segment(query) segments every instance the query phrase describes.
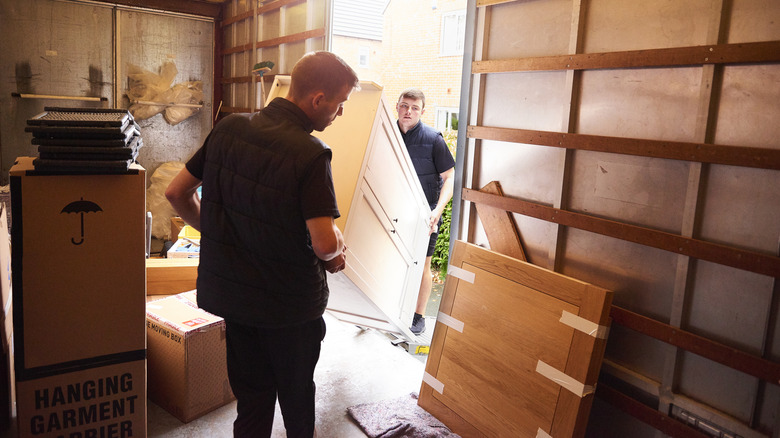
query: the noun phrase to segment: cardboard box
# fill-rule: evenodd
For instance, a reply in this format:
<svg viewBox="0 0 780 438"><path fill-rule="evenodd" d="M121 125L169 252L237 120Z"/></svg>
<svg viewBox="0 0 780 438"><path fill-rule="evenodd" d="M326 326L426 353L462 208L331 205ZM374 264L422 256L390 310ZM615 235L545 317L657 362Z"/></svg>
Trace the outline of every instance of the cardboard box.
<svg viewBox="0 0 780 438"><path fill-rule="evenodd" d="M175 241L172 246L167 250L167 258L199 258L200 254L200 239L193 239L182 237Z"/></svg>
<svg viewBox="0 0 780 438"><path fill-rule="evenodd" d="M192 239L200 239L201 233L188 224L180 217L171 217L171 240L174 242L180 238L185 237Z"/></svg>
<svg viewBox="0 0 780 438"><path fill-rule="evenodd" d="M223 319L198 308L185 293L147 302L148 373L149 399L185 423L189 422L234 400L227 376L225 344L225 324Z"/></svg>
<svg viewBox="0 0 780 438"><path fill-rule="evenodd" d="M185 224L179 232L178 235L178 239L182 238L195 239L200 240L201 236L200 232L191 226Z"/></svg>
<svg viewBox="0 0 780 438"><path fill-rule="evenodd" d="M197 302L197 291L198 290L195 289L177 294L181 297L186 299L192 306L197 307L198 307Z"/></svg>
<svg viewBox="0 0 780 438"><path fill-rule="evenodd" d="M171 233L170 231L171 240L178 239L179 234L186 224L182 218L177 216L171 217Z"/></svg>
<svg viewBox="0 0 780 438"><path fill-rule="evenodd" d="M151 258L146 260L146 273L147 277L146 290L147 295L168 295L196 289L197 271L199 263L199 258Z"/></svg>
<svg viewBox="0 0 780 438"><path fill-rule="evenodd" d="M138 360L103 366L17 382L17 404L19 436L74 437L146 437L146 390L145 386L146 360Z"/></svg>
<svg viewBox="0 0 780 438"><path fill-rule="evenodd" d="M61 175L35 171L30 157L21 157L10 171L13 222L12 243L14 341L18 436L127 436L142 437L146 435L145 312L145 170L136 164L125 174L81 174Z"/></svg>

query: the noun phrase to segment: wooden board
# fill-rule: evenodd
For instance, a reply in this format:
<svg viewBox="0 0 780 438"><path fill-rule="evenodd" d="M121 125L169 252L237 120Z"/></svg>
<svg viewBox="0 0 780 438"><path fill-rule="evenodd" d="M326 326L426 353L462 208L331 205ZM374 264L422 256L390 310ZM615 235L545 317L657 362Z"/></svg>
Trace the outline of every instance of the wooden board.
<svg viewBox="0 0 780 438"><path fill-rule="evenodd" d="M454 245L444 292L418 404L464 437L500 436L537 437L539 430L555 438L583 436L606 343L606 335L593 336L560 321L567 313L596 324L604 334L608 326L612 292L465 242L457 241ZM549 366L567 375L575 383L562 385L552 380ZM584 388L576 388L578 382Z"/></svg>
<svg viewBox="0 0 780 438"><path fill-rule="evenodd" d="M162 295L175 294L191 290L196 289L197 271L199 263L199 258L151 258L146 260L146 274L147 278L146 289L146 295Z"/></svg>
<svg viewBox="0 0 780 438"><path fill-rule="evenodd" d="M494 251L523 261L527 261L520 237L511 212L485 204L475 203L475 205L479 218L482 223L491 248ZM492 181L479 191L496 195L503 196L503 191L498 181Z"/></svg>

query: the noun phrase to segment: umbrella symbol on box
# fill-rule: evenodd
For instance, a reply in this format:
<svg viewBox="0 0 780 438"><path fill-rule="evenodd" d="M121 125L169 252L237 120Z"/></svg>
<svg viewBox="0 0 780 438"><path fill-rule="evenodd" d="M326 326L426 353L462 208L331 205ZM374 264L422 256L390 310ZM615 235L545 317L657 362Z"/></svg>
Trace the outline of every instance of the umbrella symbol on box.
<svg viewBox="0 0 780 438"><path fill-rule="evenodd" d="M84 213L95 212L101 212L102 210L100 206L93 202L84 200L83 197L78 201L71 202L61 210L61 213L79 213L81 221L81 239L77 242L74 237L71 240L74 245L80 245L84 240Z"/></svg>

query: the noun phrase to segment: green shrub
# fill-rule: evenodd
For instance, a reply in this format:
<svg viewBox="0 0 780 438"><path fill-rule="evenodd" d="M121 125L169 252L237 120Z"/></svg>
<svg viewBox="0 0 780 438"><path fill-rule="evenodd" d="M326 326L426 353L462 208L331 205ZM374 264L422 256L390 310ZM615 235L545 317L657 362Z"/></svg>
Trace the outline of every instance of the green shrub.
<svg viewBox="0 0 780 438"><path fill-rule="evenodd" d="M432 257L431 268L434 273L438 273L438 278L441 282L446 275L448 263L450 236L452 200L447 205L442 215L442 223L439 228L439 232L435 246L434 253Z"/></svg>
<svg viewBox="0 0 780 438"><path fill-rule="evenodd" d="M452 201L450 201L442 214L442 224L439 229L439 232L435 246L434 253L432 257L431 268L434 273L434 278L438 277L438 281L443 281L447 271L449 253L450 233L451 219ZM442 133L450 151L455 158L455 153L457 141L457 126L454 129L445 131Z"/></svg>

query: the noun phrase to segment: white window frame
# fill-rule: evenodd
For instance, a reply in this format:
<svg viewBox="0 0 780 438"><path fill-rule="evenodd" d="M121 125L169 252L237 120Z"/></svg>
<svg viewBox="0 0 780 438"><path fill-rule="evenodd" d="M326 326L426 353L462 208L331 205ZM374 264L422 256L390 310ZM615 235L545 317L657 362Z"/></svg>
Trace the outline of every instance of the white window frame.
<svg viewBox="0 0 780 438"><path fill-rule="evenodd" d="M440 56L462 56L464 50L466 11L464 10L446 12L442 14L440 42Z"/></svg>
<svg viewBox="0 0 780 438"><path fill-rule="evenodd" d="M456 119L459 119L459 108L455 107L437 107L435 115L435 128L440 131L444 131L452 129L451 123L452 115L455 115Z"/></svg>
<svg viewBox="0 0 780 438"><path fill-rule="evenodd" d="M358 67L363 68L369 68L370 64L370 51L371 53L370 47L366 46L358 46Z"/></svg>

